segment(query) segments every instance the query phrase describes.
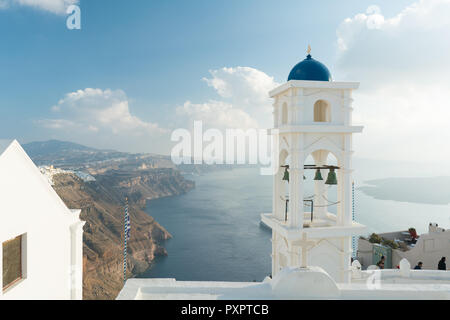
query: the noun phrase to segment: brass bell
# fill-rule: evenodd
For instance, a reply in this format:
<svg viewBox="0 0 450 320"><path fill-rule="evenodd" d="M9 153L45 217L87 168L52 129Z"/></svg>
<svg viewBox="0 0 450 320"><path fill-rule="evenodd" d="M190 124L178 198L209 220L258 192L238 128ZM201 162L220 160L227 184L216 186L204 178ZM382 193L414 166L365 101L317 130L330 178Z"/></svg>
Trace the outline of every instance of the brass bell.
<svg viewBox="0 0 450 320"><path fill-rule="evenodd" d="M330 170L326 181L325 184L330 185L337 185L337 179L336 175L335 168L330 168Z"/></svg>
<svg viewBox="0 0 450 320"><path fill-rule="evenodd" d="M285 181L289 182L289 174L288 169L286 166L285 169L284 175L282 180Z"/></svg>
<svg viewBox="0 0 450 320"><path fill-rule="evenodd" d="M317 169L315 175L314 180L317 181L322 181L323 179L323 177L322 177L320 169Z"/></svg>

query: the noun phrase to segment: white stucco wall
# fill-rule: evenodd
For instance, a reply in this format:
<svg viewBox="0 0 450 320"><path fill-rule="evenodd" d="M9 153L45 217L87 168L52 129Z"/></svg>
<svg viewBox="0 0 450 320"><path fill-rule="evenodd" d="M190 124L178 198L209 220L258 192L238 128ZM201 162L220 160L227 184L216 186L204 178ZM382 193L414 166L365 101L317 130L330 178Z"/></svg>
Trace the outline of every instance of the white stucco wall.
<svg viewBox="0 0 450 320"><path fill-rule="evenodd" d="M269 300L288 299L300 300L329 299L336 300L396 300L419 299L450 299L450 272L436 271L411 270L408 276L402 275L401 270L378 270L374 282L371 278L375 273L363 271L360 278L351 283L337 283L322 268L316 267L306 268L284 268L273 279L267 278L262 282L227 282L193 281L177 281L173 279L129 279L119 294L116 300L162 300L167 299L180 300L189 299L194 300L199 299L204 300L208 299L217 300Z"/></svg>
<svg viewBox="0 0 450 320"><path fill-rule="evenodd" d="M0 289L0 299L62 299L81 298L81 275L74 274L80 272L82 263L82 228L83 224L79 219L79 211L72 211L68 209L26 154L15 140L0 156L0 244L21 235L26 235L26 245L23 252L26 268L25 278L4 292ZM0 270L3 270L2 259L0 259ZM78 265L72 266L72 261L77 261ZM0 246L0 256L2 256L2 246ZM0 273L0 283L2 283L2 273ZM71 233L71 226L75 233Z"/></svg>
<svg viewBox="0 0 450 320"><path fill-rule="evenodd" d="M429 229L429 233L425 234L421 234L414 248L404 252L397 250L393 250L397 254L393 256L393 264L397 265L402 258L406 258L410 262L413 268L419 261L423 262L423 269L433 270L437 269L439 260L443 257L447 257L447 269L449 269L448 264L448 260L450 257L450 230L438 229L430 227Z"/></svg>
<svg viewBox="0 0 450 320"><path fill-rule="evenodd" d="M408 260L413 269L419 261L423 262L423 270L436 270L441 257L447 257L447 262L450 256L450 230L435 227L433 223L429 228L429 232L425 234L421 234L414 247L406 251L402 251L401 249L392 249L392 267L395 268L400 262L404 258ZM373 264L372 257L372 250L373 244L364 239L358 239L358 256L357 258L363 266L364 269ZM386 233L379 234L383 237L392 240L398 238L402 231ZM450 269L447 263L447 269Z"/></svg>

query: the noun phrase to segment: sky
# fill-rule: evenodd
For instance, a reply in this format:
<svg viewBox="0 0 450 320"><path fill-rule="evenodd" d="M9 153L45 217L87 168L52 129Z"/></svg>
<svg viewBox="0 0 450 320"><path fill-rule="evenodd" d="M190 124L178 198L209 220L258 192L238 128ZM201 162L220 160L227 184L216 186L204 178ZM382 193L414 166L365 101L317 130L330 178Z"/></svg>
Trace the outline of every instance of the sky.
<svg viewBox="0 0 450 320"><path fill-rule="evenodd" d="M221 129L233 127L248 128L268 128L272 123L271 104L267 91L285 82L291 68L305 57L307 45L311 44L313 57L327 65L335 80L361 82L360 89L354 93L354 123L366 126L362 135L356 135L354 144L355 156L374 159L439 163L450 160L449 142L450 138L450 83L447 78L450 70L450 18L450 0L381 1L349 0L336 1L202 0L186 1L124 0L0 0L0 139L16 138L23 143L40 140L56 139L72 141L93 147L135 152L171 153L170 133L176 128L191 128L193 120L202 120L207 126ZM81 8L81 30L70 30L66 27L67 7L74 4Z"/></svg>

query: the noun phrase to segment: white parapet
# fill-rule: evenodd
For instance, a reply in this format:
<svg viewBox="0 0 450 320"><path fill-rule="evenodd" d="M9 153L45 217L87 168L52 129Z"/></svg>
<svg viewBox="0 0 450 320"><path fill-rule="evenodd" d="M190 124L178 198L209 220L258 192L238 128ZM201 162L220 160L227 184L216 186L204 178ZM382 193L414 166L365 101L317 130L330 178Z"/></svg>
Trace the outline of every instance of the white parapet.
<svg viewBox="0 0 450 320"><path fill-rule="evenodd" d="M269 276L262 282L230 282L208 281L177 281L173 279L129 279L118 296L117 300L163 300L167 299L176 300L276 300L309 300L313 299L366 300L389 299L393 300L416 299L450 299L450 271L432 271L412 270L406 279L400 270L389 270L361 271L361 278L347 284L337 283L320 267L296 268L288 267L281 270L272 280Z"/></svg>

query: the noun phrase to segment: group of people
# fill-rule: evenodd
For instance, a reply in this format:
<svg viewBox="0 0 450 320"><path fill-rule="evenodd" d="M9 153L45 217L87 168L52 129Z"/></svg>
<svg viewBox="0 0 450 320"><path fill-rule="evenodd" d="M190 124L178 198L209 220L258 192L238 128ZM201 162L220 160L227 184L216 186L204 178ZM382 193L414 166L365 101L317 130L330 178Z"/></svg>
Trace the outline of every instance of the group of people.
<svg viewBox="0 0 450 320"><path fill-rule="evenodd" d="M438 270L447 270L446 267L446 257L442 257L439 262L438 265ZM381 257L378 263L376 264L378 268L383 269L384 269L385 261L385 256L381 256ZM420 260L417 265L413 268L416 270L421 270L423 266L423 264Z"/></svg>
<svg viewBox="0 0 450 320"><path fill-rule="evenodd" d="M442 257L438 263L438 270L447 270L446 267L446 257ZM423 264L420 260L417 265L416 265L414 269L417 270L421 270L423 266Z"/></svg>

